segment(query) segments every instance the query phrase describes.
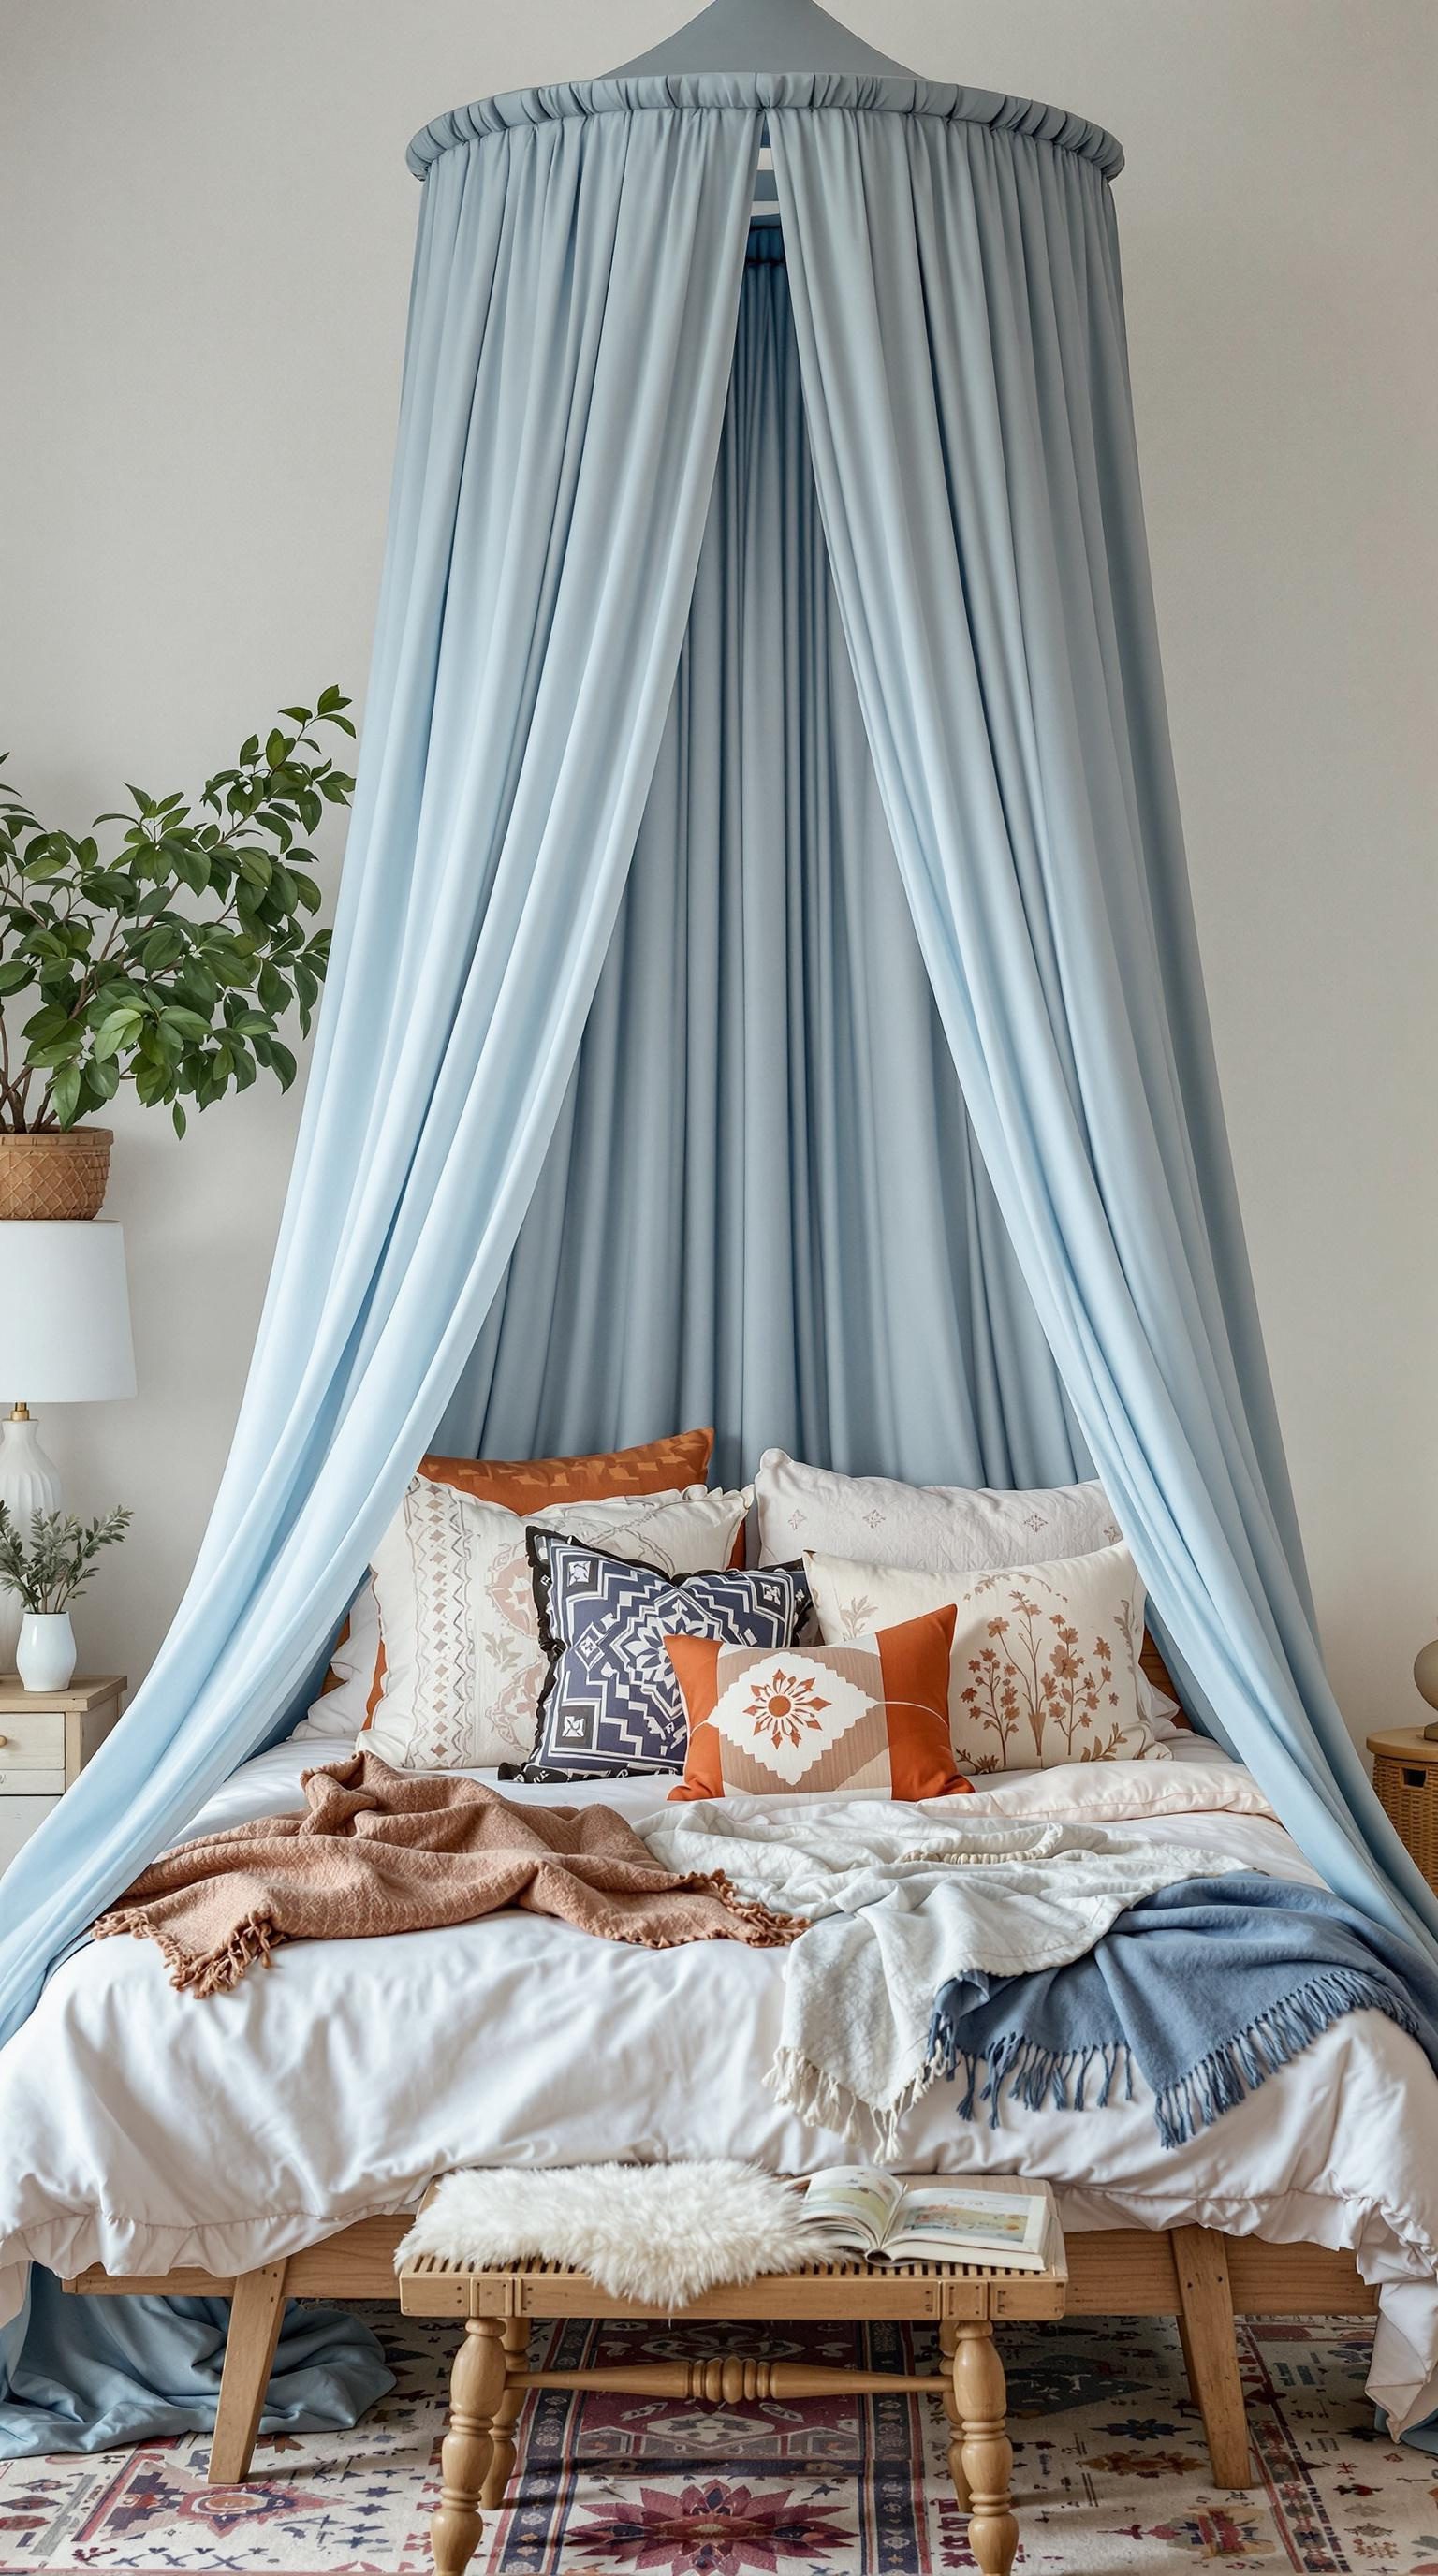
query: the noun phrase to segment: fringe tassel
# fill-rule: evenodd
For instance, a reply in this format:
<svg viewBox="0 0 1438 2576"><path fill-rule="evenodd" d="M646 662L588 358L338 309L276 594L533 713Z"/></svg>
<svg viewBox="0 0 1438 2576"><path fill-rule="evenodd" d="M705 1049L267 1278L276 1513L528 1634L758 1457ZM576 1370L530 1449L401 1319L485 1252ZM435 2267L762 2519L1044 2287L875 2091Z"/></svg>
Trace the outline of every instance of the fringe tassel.
<svg viewBox="0 0 1438 2576"><path fill-rule="evenodd" d="M1412 2036L1419 2036L1416 2014L1398 2007L1391 1990L1355 1969L1336 1968L1319 1974L1256 2017L1244 2030L1208 2053L1155 2097L1155 2118L1162 2144L1169 2149L1186 2143L1280 2070L1348 2012L1368 2008L1380 2010ZM1133 2101L1134 2056L1127 2040L1054 2051L1017 2030L1001 2033L983 2054L961 2046L962 2017L936 2007L930 2031L926 2077L962 2081L957 2117L972 2121L978 2103L989 2105L989 2127L999 2127L1004 2093L1025 2110L1105 2108L1114 2097L1114 2085L1122 2074L1125 2100ZM1090 2074L1102 2068L1102 2081L1091 2100L1087 2090Z"/></svg>
<svg viewBox="0 0 1438 2576"><path fill-rule="evenodd" d="M823 2128L847 2139L873 2143L877 2162L892 2163L899 2157L899 2126L909 2110L927 2093L938 2071L931 2063L923 2066L890 2104L874 2104L863 2099L831 2074L789 2047L779 2047L763 2082L783 2107L791 2109L807 2126Z"/></svg>
<svg viewBox="0 0 1438 2576"><path fill-rule="evenodd" d="M1000 2126L1003 2094L1008 2090L1011 2100L1026 2110L1103 2108L1110 2102L1116 2077L1123 2072L1127 2099L1133 2099L1131 2051L1125 2041L1055 2052L1017 2032L1003 2034L984 2055L952 2047L930 2057L928 2073L955 2079L963 2069L963 2090L957 2107L960 2120L973 2120L977 2104L988 2104L990 2129ZM1103 2079L1093 2099L1085 2092L1090 2074L1101 2067Z"/></svg>
<svg viewBox="0 0 1438 2576"><path fill-rule="evenodd" d="M678 1887L716 1895L736 1921L751 1928L755 1936L750 1946L785 1946L799 1939L810 1927L807 1919L775 1911L762 1901L744 1898L724 1871L720 1869L707 1873L690 1873L678 1882Z"/></svg>
<svg viewBox="0 0 1438 2576"><path fill-rule="evenodd" d="M1327 1969L1273 2004L1230 2041L1211 2051L1156 2097L1155 2112L1161 2141L1166 2148L1184 2144L1287 2064L1347 2013L1367 2008L1378 2009L1415 2039L1419 2035L1417 2015L1399 2003L1392 1990L1354 1968Z"/></svg>
<svg viewBox="0 0 1438 2576"><path fill-rule="evenodd" d="M234 1989L252 1965L271 1966L271 1953L281 1939L270 1917L252 1916L237 1926L222 1947L202 1955L186 1949L157 1925L148 1908L141 1906L114 1911L99 1918L91 1936L97 1940L122 1934L153 1940L160 1949L175 1988L202 1998Z"/></svg>

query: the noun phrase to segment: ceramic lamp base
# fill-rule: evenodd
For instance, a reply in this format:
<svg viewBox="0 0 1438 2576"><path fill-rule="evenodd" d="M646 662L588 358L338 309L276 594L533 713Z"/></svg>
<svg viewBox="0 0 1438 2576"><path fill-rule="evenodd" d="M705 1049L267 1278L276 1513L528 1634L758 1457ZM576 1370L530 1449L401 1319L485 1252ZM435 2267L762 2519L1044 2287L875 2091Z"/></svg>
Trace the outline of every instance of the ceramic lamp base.
<svg viewBox="0 0 1438 2576"><path fill-rule="evenodd" d="M37 1424L26 1416L0 1420L0 1498L24 1539L29 1538L35 1513L56 1512L61 1506L62 1490L58 1472L40 1445ZM17 1645L24 1611L16 1594L0 1586L0 1673L15 1669Z"/></svg>

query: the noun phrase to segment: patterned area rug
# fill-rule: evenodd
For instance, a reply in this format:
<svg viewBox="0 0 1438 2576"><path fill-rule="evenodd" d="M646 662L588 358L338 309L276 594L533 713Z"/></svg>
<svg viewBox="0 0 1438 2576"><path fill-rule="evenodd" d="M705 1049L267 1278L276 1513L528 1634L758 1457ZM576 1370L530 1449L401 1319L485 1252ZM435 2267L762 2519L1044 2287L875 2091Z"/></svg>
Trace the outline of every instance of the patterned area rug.
<svg viewBox="0 0 1438 2576"><path fill-rule="evenodd" d="M1014 2329L1006 2338L1024 2576L1154 2576L1220 2559L1262 2576L1438 2576L1438 2460L1376 2438L1364 2394L1365 2337L1324 2321L1241 2326L1241 2355L1262 2483L1245 2495L1215 2491L1172 2328L1147 2320ZM973 2566L945 2470L947 2427L936 2406L903 2397L724 2407L543 2392L525 2408L511 2508L489 2521L474 2570L480 2576L940 2576ZM183 2436L121 2454L0 2464L0 2570L277 2571L294 2576L431 2576L427 2537L453 2328L372 2310L400 2379L394 2395L353 2435L264 2440L245 2488L206 2489L204 2441ZM826 2363L859 2360L865 2341L875 2368L936 2368L934 2345L920 2329L732 2328L568 2327L541 2330L549 2366L741 2350Z"/></svg>

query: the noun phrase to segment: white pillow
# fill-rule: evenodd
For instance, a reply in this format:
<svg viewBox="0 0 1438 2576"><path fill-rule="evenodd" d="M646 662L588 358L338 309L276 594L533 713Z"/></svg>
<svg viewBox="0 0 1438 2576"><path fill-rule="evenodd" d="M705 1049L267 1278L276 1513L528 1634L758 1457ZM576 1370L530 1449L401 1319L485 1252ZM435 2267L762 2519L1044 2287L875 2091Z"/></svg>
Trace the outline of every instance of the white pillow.
<svg viewBox="0 0 1438 2576"><path fill-rule="evenodd" d="M417 1475L375 1555L372 1571L385 1652L384 1687L365 1744L396 1768L476 1768L529 1758L546 1659L541 1650L525 1536L527 1526L543 1527L675 1576L727 1565L752 1498L748 1491L710 1492L700 1485L679 1493L551 1505L528 1521L503 1507Z"/></svg>
<svg viewBox="0 0 1438 2576"><path fill-rule="evenodd" d="M924 1568L943 1573L980 1573L1001 1567L1079 1556L1119 1543L1122 1535L1101 1485L1096 1481L1054 1489L1001 1490L942 1486L918 1487L882 1477L853 1477L800 1463L778 1449L764 1452L754 1486L762 1565L783 1562L808 1549L880 1565Z"/></svg>
<svg viewBox="0 0 1438 2576"><path fill-rule="evenodd" d="M348 1633L331 1649L330 1670L340 1676L339 1687L323 1692L292 1731L293 1738L334 1740L356 1734L365 1727L381 1635L378 1602L369 1570L348 1611Z"/></svg>
<svg viewBox="0 0 1438 2576"><path fill-rule="evenodd" d="M804 1551L823 1642L836 1644L956 1603L957 1615L950 1671L950 1730L957 1762L972 1773L1111 1759L1172 1758L1143 1715L1138 1661L1144 1634L1144 1589L1127 1548L1121 1544L1063 1559L990 1570L965 1579Z"/></svg>

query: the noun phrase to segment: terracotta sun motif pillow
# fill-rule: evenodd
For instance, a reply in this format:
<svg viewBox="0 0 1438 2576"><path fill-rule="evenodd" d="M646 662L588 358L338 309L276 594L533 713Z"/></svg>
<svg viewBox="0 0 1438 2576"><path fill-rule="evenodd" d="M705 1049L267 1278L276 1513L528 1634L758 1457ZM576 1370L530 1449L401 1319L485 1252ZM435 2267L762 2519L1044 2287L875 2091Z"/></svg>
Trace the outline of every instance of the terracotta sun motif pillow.
<svg viewBox="0 0 1438 2576"><path fill-rule="evenodd" d="M520 1515L540 1512L553 1505L682 1492L706 1482L713 1445L713 1429L700 1428L617 1451L516 1461L458 1458L427 1452L416 1472L429 1482L445 1484ZM338 1736L368 1727L384 1689L385 1654L372 1578L366 1575L334 1646L320 1705L296 1732ZM742 1556L742 1524L737 1543Z"/></svg>
<svg viewBox="0 0 1438 2576"><path fill-rule="evenodd" d="M985 1773L1011 1768L1046 1768L1081 1761L1172 1758L1144 1715L1138 1661L1144 1638L1145 1591L1126 1546L1117 1545L1068 1559L990 1571L967 1579L805 1552L821 1636L831 1642L867 1632L881 1619L905 1619L948 1603L954 1615L948 1708L953 1753L966 1772Z"/></svg>
<svg viewBox="0 0 1438 2576"><path fill-rule="evenodd" d="M725 1645L710 1639L670 1635L663 1641L685 1702L689 1731L683 1781L669 1793L672 1800L697 1800L736 1791L772 1795L822 1792L846 1796L914 1801L965 1792L971 1785L956 1768L948 1728L949 1665L955 1614L951 1605L844 1644L766 1651Z"/></svg>

